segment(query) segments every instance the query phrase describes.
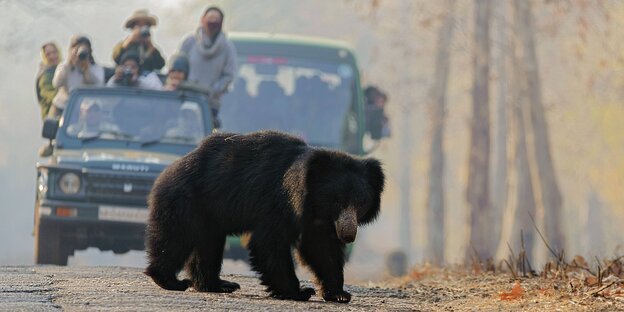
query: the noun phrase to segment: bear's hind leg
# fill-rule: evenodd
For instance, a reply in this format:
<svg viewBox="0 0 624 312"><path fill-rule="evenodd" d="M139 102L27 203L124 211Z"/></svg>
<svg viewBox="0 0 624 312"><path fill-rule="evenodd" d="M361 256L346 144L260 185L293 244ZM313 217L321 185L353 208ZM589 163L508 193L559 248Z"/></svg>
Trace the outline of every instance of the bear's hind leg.
<svg viewBox="0 0 624 312"><path fill-rule="evenodd" d="M190 285L190 280L178 280L177 275L183 267L193 248L192 243L181 235L170 228L159 233L150 225L147 229L147 233L146 248L149 261L145 274L151 277L157 285L168 290L185 291Z"/></svg>
<svg viewBox="0 0 624 312"><path fill-rule="evenodd" d="M253 269L260 274L261 283L267 286L267 290L270 294L270 296L279 299L287 299L301 301L307 301L315 293L314 289L307 287L301 287L295 273L291 251L291 242L283 238L289 236L282 233L273 233L275 227L269 227L264 229L254 231L249 242L250 255L250 259Z"/></svg>
<svg viewBox="0 0 624 312"><path fill-rule="evenodd" d="M313 224L308 225L303 231L298 248L300 258L308 265L315 275L322 288L324 300L344 303L348 303L351 299L351 294L343 290L344 278L343 270L345 261L344 250L345 245L338 239L334 225L328 222L327 223Z"/></svg>
<svg viewBox="0 0 624 312"><path fill-rule="evenodd" d="M220 279L220 275L223 257L226 235L207 231L201 234L202 238L196 248L187 264L187 271L191 279L193 287L196 291L206 292L229 293L241 288L239 284Z"/></svg>

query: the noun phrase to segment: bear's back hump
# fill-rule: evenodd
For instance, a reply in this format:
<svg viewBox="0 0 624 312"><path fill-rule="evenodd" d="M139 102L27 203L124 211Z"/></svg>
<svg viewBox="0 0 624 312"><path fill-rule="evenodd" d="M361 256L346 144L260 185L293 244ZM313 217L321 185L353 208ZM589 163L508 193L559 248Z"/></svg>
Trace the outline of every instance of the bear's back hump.
<svg viewBox="0 0 624 312"><path fill-rule="evenodd" d="M302 140L294 136L279 132L273 131L262 131L246 134L220 133L213 134L202 142L196 153L206 162L221 166L225 165L238 167L239 170L245 167L270 166L276 169L281 168L286 169L300 155L306 152L310 147Z"/></svg>

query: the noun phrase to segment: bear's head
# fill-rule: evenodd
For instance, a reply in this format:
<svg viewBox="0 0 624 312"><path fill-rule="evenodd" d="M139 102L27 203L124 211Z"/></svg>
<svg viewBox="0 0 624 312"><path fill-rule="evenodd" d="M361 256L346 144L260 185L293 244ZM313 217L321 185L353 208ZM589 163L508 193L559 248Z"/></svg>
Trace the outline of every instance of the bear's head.
<svg viewBox="0 0 624 312"><path fill-rule="evenodd" d="M379 161L372 158L355 158L345 153L325 150L316 150L308 161L305 185L305 204L304 214L308 215L305 219L324 222L333 222L335 226L337 235L340 240L346 243L354 241L357 233L357 226L367 224L375 220L379 213L381 194L383 190L385 178Z"/></svg>

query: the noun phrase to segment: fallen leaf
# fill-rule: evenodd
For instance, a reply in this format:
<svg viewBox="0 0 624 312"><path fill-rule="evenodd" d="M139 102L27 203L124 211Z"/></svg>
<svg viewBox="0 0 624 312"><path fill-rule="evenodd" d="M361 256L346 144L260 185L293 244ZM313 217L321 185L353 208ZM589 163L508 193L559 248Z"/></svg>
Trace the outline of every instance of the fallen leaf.
<svg viewBox="0 0 624 312"><path fill-rule="evenodd" d="M572 263L575 264L580 267L584 268L588 268L588 264L586 260L582 257L583 256L578 255L576 256L575 256Z"/></svg>
<svg viewBox="0 0 624 312"><path fill-rule="evenodd" d="M592 287L590 286L594 286L598 284L599 284L599 279L593 276L589 276L585 278L585 283L586 285Z"/></svg>
<svg viewBox="0 0 624 312"><path fill-rule="evenodd" d="M553 289L549 288L540 288L540 293L541 291L542 295L547 296L552 296L553 294Z"/></svg>
<svg viewBox="0 0 624 312"><path fill-rule="evenodd" d="M516 281L516 282L510 293L503 293L499 294L501 300L514 300L522 297L524 292L521 286L519 281Z"/></svg>

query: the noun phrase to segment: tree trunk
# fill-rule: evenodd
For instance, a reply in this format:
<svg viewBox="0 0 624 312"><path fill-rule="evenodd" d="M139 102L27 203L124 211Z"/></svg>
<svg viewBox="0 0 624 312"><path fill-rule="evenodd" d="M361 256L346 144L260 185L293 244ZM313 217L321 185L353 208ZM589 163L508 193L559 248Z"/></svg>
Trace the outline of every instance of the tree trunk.
<svg viewBox="0 0 624 312"><path fill-rule="evenodd" d="M529 94L526 73L522 68L519 36L522 26L519 20L518 8L514 4L514 19L513 28L514 36L510 48L512 60L512 79L510 86L512 97L510 104L510 143L509 160L507 201L502 223L502 229L496 255L497 260L508 257L511 248L518 254L521 247L520 234L522 230L526 255L530 261L533 257L535 232L529 214L535 215L535 205L534 186L531 178L527 147L525 115L529 108Z"/></svg>
<svg viewBox="0 0 624 312"><path fill-rule="evenodd" d="M527 83L528 101L529 108L527 116L527 131L527 139L532 178L535 189L536 201L544 216L544 233L548 242L556 251L560 252L564 246L564 239L561 229L561 219L562 199L555 173L550 147L548 126L545 118L542 97L540 76L534 37L534 31L530 1L520 0L515 0L515 8L519 24L519 36L522 43L520 50L521 51L524 74Z"/></svg>
<svg viewBox="0 0 624 312"><path fill-rule="evenodd" d="M491 208L489 194L490 139L489 94L489 48L490 44L489 33L491 6L491 0L476 0L475 5L475 49L473 58L474 74L474 82L472 96L473 103L472 108L468 185L466 194L470 212L470 226L471 230L470 239L471 249L468 250L468 255L472 254L473 247L479 260L485 260L493 256L489 242L491 233Z"/></svg>
<svg viewBox="0 0 624 312"><path fill-rule="evenodd" d="M507 119L508 111L508 74L507 67L509 38L508 23L508 0L495 1L496 10L494 27L498 44L497 54L494 60L494 64L498 81L498 89L496 103L496 129L493 149L494 159L493 165L494 169L491 181L492 190L491 194L492 202L492 233L490 242L492 247L496 247L498 243L499 235L501 231L501 223L502 213L506 203L507 197L507 147L508 123Z"/></svg>
<svg viewBox="0 0 624 312"><path fill-rule="evenodd" d="M430 129L430 154L429 181L427 197L427 233L428 237L427 252L427 260L432 263L440 265L444 262L445 237L444 214L445 210L444 201L444 156L443 147L447 85L450 68L450 47L454 25L454 8L455 0L449 0L445 3L447 14L438 32L434 82L429 92L428 102L431 122Z"/></svg>

